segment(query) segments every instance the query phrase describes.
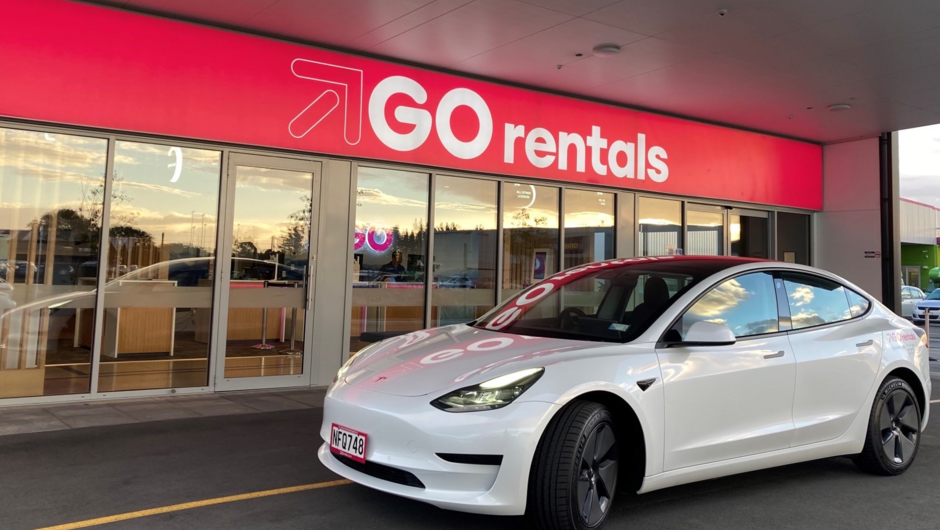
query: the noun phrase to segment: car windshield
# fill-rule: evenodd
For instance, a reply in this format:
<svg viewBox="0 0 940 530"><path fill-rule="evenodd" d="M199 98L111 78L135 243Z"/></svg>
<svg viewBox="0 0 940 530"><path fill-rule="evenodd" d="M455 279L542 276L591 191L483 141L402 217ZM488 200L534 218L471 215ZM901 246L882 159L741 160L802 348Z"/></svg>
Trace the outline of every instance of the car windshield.
<svg viewBox="0 0 940 530"><path fill-rule="evenodd" d="M940 289L937 289L933 291L928 295L926 297L927 300L936 300L940 299Z"/></svg>
<svg viewBox="0 0 940 530"><path fill-rule="evenodd" d="M478 328L506 332L521 335L612 342L629 342L641 335L682 294L695 284L723 269L742 263L742 260L716 259L673 259L667 258L638 258L603 262L567 270L529 288L487 314L471 325Z"/></svg>

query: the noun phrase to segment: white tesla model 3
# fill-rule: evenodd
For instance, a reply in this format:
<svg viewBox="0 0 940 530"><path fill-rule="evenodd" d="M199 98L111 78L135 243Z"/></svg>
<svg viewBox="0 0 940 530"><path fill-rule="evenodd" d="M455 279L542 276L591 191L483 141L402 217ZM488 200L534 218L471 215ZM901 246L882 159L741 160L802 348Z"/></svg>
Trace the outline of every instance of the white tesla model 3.
<svg viewBox="0 0 940 530"><path fill-rule="evenodd" d="M570 269L532 286L473 323L419 331L368 346L343 366L326 396L319 459L334 472L366 486L457 511L509 515L529 514L540 529L594 529L605 521L617 491L647 492L689 482L825 457L851 455L862 470L885 475L902 474L914 461L927 419L931 387L925 334L844 279L811 267L738 258L676 257L613 260Z"/></svg>

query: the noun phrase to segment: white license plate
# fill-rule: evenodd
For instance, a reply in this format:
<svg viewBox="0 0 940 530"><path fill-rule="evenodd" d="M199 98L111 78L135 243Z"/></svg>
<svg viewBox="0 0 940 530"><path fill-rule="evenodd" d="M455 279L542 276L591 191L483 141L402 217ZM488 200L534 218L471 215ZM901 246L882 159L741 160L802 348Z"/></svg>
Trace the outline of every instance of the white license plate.
<svg viewBox="0 0 940 530"><path fill-rule="evenodd" d="M330 443L330 449L332 452L349 458L360 463L365 463L365 459L367 438L366 434L335 424L332 424Z"/></svg>

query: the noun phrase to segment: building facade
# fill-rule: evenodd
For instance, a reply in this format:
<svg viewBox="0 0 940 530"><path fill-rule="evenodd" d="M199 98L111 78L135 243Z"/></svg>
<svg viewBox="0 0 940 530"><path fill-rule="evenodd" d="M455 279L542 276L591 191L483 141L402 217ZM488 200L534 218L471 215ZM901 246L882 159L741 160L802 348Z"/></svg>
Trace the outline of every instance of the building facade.
<svg viewBox="0 0 940 530"><path fill-rule="evenodd" d="M473 320L513 294L560 270L605 258L678 254L733 255L814 264L814 212L823 211L823 148L815 144L519 88L198 25L60 0L3 1L6 22L0 37L0 68L8 79L0 87L0 352L0 403L329 384L344 358L367 343L429 327Z"/></svg>

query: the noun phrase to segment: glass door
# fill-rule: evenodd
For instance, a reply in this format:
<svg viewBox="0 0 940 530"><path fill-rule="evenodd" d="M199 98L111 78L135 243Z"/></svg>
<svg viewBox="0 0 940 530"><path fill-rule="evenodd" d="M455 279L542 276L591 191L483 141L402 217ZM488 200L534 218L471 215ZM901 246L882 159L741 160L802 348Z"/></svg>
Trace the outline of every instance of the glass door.
<svg viewBox="0 0 940 530"><path fill-rule="evenodd" d="M769 216L767 212L738 209L729 211L730 255L735 256L766 259L770 259L770 243Z"/></svg>
<svg viewBox="0 0 940 530"><path fill-rule="evenodd" d="M320 167L319 162L233 153L229 157L228 171L225 245L219 250L220 260L220 301L216 344L220 345L216 368L216 387L221 390L309 385L311 379L311 352L312 314L307 309L312 306L315 265L317 213Z"/></svg>
<svg viewBox="0 0 940 530"><path fill-rule="evenodd" d="M687 207L686 217L687 231L687 255L723 255L725 251L725 211L724 207L689 203Z"/></svg>

